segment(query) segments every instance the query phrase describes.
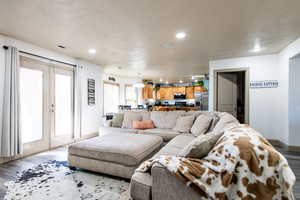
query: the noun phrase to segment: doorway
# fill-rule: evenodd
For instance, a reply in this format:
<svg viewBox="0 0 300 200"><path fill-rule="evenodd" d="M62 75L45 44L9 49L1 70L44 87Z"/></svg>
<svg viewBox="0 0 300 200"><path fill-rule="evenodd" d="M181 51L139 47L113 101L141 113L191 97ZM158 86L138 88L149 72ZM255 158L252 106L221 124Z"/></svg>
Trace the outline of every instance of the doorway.
<svg viewBox="0 0 300 200"><path fill-rule="evenodd" d="M24 155L27 155L47 150L73 142L73 69L61 66L45 63L37 60L24 57L21 57L20 70L20 96L21 118L21 132L24 151Z"/></svg>
<svg viewBox="0 0 300 200"><path fill-rule="evenodd" d="M231 114L238 119L240 123L249 123L248 100L249 93L248 82L248 72L247 68L242 70L225 70L215 71L215 89L214 110L222 112L227 112Z"/></svg>

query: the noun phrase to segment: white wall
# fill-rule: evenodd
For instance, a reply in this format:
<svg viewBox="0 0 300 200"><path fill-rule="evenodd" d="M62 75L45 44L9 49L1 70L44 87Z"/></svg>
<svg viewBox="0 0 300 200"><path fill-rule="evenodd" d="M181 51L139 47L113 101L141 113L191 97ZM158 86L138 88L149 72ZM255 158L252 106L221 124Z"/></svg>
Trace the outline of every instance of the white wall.
<svg viewBox="0 0 300 200"><path fill-rule="evenodd" d="M279 88L254 89L250 89L249 94L249 105L250 125L262 133L267 139L276 139L290 145L300 146L300 137L295 138L292 134L289 133L289 62L291 58L300 53L300 38L284 49L278 54L271 55L236 58L220 60L214 60L209 62L210 72L210 91L209 106L210 110L213 110L213 85L214 75L213 70L217 69L240 68L248 67L250 71L250 81L269 80L279 80Z"/></svg>
<svg viewBox="0 0 300 200"><path fill-rule="evenodd" d="M8 45L17 47L20 50L40 55L57 60L70 63L75 64L79 62L83 67L82 82L83 94L82 105L83 110L82 113L82 130L83 134L89 134L97 132L100 125L100 120L102 108L102 100L101 96L102 84L102 78L103 70L100 66L92 64L87 62L81 61L76 60L76 59L56 52L41 48L31 44L18 40L8 37L0 35L0 71L1 75L4 75L4 49L1 47L4 45ZM96 106L87 106L87 78L94 78L96 81ZM0 96L4 95L3 94L3 81L1 80L2 76L1 76L0 77ZM0 110L2 114L2 106L0 106ZM0 105L2 105L2 102L0 102ZM1 97L0 101L2 101Z"/></svg>
<svg viewBox="0 0 300 200"><path fill-rule="evenodd" d="M98 130L101 124L102 111L103 107L103 80L102 82L103 70L97 65L87 63L83 61L79 61L79 65L83 66L82 81L82 115L82 134L85 135L92 133L98 132ZM87 80L90 78L95 79L95 88L96 88L95 92L96 94L95 105L90 106L88 105L87 88Z"/></svg>
<svg viewBox="0 0 300 200"><path fill-rule="evenodd" d="M293 146L295 146L300 145L299 140L300 142L300 136L299 132L300 128L300 88L299 90L300 82L300 78L299 80L300 74L300 58L295 58L290 60L289 75L289 127L289 144Z"/></svg>
<svg viewBox="0 0 300 200"><path fill-rule="evenodd" d="M249 89L249 122L252 127L257 130L261 132L266 138L273 139L282 139L280 133L277 133L277 126L281 125L274 126L280 119L276 113L275 115L277 109L280 105L280 101L279 97L281 88L280 88L260 89ZM268 55L266 56L246 57L230 59L210 61L209 65L210 67L210 77L209 110L213 110L213 104L214 74L213 70L219 69L242 68L249 68L249 77L250 81L269 80L278 80L279 78L278 55Z"/></svg>

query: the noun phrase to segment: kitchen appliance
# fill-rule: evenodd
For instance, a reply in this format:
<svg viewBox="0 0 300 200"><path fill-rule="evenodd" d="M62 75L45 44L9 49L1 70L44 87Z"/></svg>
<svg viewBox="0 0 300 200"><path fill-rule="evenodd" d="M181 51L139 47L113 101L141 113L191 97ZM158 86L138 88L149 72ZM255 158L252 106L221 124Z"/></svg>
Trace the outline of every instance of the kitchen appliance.
<svg viewBox="0 0 300 200"><path fill-rule="evenodd" d="M199 106L201 110L208 110L208 92L196 92L194 93L196 106Z"/></svg>
<svg viewBox="0 0 300 200"><path fill-rule="evenodd" d="M187 106L187 102L183 101L176 101L175 104L175 106L182 107L186 107Z"/></svg>
<svg viewBox="0 0 300 200"><path fill-rule="evenodd" d="M186 99L186 95L181 93L176 93L178 94L174 94L174 98L175 100L182 99Z"/></svg>

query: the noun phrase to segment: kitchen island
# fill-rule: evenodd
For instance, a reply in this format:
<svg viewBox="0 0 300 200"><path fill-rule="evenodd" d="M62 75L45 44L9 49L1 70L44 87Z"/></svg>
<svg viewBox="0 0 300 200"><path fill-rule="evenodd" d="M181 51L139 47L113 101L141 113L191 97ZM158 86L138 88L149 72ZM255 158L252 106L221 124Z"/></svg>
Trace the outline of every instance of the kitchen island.
<svg viewBox="0 0 300 200"><path fill-rule="evenodd" d="M172 111L177 110L192 111L200 110L200 107L198 106L154 106L153 109L153 111Z"/></svg>

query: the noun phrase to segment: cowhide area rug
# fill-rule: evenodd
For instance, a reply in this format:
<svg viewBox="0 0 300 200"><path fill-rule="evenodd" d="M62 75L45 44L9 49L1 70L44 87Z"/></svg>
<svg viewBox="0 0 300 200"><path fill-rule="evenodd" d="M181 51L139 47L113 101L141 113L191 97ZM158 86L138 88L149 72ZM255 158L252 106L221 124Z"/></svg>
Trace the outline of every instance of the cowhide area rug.
<svg viewBox="0 0 300 200"><path fill-rule="evenodd" d="M4 200L58 200L130 200L129 191L129 183L123 180L106 176L78 170L70 170L66 161L61 162L59 161L50 161L36 166L30 169L20 172L18 172L15 180L7 182L3 185L7 186L7 191Z"/></svg>

